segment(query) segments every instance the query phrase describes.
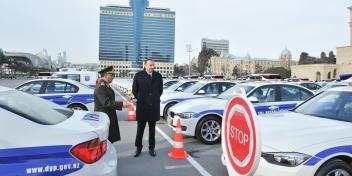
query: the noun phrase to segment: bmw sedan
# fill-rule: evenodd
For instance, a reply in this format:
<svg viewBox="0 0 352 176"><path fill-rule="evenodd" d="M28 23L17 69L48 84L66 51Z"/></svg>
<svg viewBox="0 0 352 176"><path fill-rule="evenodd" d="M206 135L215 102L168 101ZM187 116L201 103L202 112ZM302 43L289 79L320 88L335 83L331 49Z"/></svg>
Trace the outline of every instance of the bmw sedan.
<svg viewBox="0 0 352 176"><path fill-rule="evenodd" d="M64 175L75 176L90 175L113 176L117 176L117 155L114 146L108 141L109 129L109 119L106 114L81 111L75 111L26 93L13 89L0 87L0 175L7 175L11 176L20 175Z"/></svg>

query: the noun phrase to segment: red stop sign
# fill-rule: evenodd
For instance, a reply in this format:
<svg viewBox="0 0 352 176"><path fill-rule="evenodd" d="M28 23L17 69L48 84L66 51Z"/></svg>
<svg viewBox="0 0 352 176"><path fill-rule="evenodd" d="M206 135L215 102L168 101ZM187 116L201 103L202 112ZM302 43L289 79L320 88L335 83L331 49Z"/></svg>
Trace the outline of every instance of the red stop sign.
<svg viewBox="0 0 352 176"><path fill-rule="evenodd" d="M249 175L254 172L259 160L260 150L257 139L257 132L255 126L255 119L256 114L252 105L244 98L240 96L236 96L230 100L226 108L224 113L223 126L223 147L225 153L227 157L228 162L227 167L231 166L236 173L240 175Z"/></svg>

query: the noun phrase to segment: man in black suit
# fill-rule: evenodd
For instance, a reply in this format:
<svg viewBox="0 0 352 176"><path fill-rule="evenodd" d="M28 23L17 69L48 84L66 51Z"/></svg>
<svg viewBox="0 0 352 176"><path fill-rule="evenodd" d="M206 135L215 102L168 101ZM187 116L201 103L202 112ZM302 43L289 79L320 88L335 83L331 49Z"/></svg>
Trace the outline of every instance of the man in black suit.
<svg viewBox="0 0 352 176"><path fill-rule="evenodd" d="M133 80L132 91L134 96L137 100L136 118L137 122L137 131L135 143L136 149L137 147L134 157L138 157L141 153L143 147L142 142L144 130L147 122L149 127L149 154L154 157L156 156L155 147L155 128L156 122L160 120L160 97L163 91L163 82L161 74L155 71L154 70L154 63L152 59L147 59L144 63L144 70L139 72L135 75Z"/></svg>

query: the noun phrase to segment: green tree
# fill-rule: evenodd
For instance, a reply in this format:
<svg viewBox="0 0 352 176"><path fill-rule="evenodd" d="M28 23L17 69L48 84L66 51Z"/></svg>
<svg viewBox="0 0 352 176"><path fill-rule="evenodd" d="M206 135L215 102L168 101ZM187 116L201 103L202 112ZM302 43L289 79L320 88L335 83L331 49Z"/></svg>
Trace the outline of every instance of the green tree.
<svg viewBox="0 0 352 176"><path fill-rule="evenodd" d="M258 64L255 64L255 73L263 73L263 71L264 71L262 66Z"/></svg>
<svg viewBox="0 0 352 176"><path fill-rule="evenodd" d="M5 61L5 56L3 51L0 47L0 65L2 65Z"/></svg>
<svg viewBox="0 0 352 176"><path fill-rule="evenodd" d="M320 59L327 59L327 56L325 52L321 52Z"/></svg>
<svg viewBox="0 0 352 176"><path fill-rule="evenodd" d="M182 67L177 64L175 64L174 67L174 76L184 76L186 73L184 69L182 68L184 67Z"/></svg>
<svg viewBox="0 0 352 176"><path fill-rule="evenodd" d="M209 61L211 57L215 56L219 56L217 52L212 49L204 47L203 47L201 51L198 56L198 66L196 70L197 71L199 72L201 76L203 76L206 70L209 66Z"/></svg>
<svg viewBox="0 0 352 176"><path fill-rule="evenodd" d="M233 75L236 80L240 75L240 71L238 67L237 68L237 64L233 69L232 77Z"/></svg>
<svg viewBox="0 0 352 176"><path fill-rule="evenodd" d="M300 54L299 65L306 64L308 60L309 54L305 52L303 52Z"/></svg>
<svg viewBox="0 0 352 176"><path fill-rule="evenodd" d="M273 67L271 68L270 68L264 71L264 73L279 74L283 77L285 78L289 78L291 75L291 71L283 67Z"/></svg>
<svg viewBox="0 0 352 176"><path fill-rule="evenodd" d="M336 64L336 57L334 53L332 52L334 51L330 51L329 54L328 59L328 63L335 64Z"/></svg>

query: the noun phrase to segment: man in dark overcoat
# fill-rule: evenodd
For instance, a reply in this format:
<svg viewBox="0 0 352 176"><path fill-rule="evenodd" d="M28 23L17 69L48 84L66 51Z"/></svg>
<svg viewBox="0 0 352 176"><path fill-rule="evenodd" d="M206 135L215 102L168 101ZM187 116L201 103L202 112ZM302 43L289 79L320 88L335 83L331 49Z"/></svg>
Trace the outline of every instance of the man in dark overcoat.
<svg viewBox="0 0 352 176"><path fill-rule="evenodd" d="M118 121L117 117L116 110L122 110L123 107L127 108L129 105L129 103L124 101L123 102L115 101L115 94L113 90L110 86L110 84L112 81L114 77L114 72L112 72L113 68L114 67L110 66L100 71L101 77L96 88L94 92L94 102L95 104L94 111L103 112L107 114L110 120L109 132L109 136L108 138L111 143L113 143L120 140L121 139L119 129Z"/></svg>
<svg viewBox="0 0 352 176"><path fill-rule="evenodd" d="M136 108L137 131L135 143L136 148L135 157L138 157L141 153L143 147L142 142L144 130L147 122L149 127L149 154L154 157L156 156L155 147L155 128L156 122L160 120L160 97L163 91L163 82L161 74L155 71L154 70L154 60L149 59L144 62L144 70L139 72L135 74L133 81L132 90L134 96L137 100Z"/></svg>

